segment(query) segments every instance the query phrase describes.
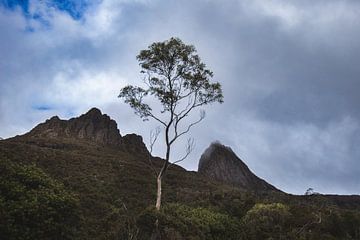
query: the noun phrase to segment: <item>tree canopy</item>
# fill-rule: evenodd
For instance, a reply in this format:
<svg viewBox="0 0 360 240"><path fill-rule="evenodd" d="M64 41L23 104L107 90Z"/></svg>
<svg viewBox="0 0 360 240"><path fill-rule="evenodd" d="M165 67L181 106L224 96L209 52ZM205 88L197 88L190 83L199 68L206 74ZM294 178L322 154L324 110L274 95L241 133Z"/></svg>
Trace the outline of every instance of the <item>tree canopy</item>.
<svg viewBox="0 0 360 240"><path fill-rule="evenodd" d="M194 46L184 44L179 38L172 38L163 42L158 42L151 44L147 50L142 50L137 57L142 69L141 71L144 75L144 81L147 87L146 89L136 86L128 85L121 90L119 97L124 98L125 102L129 104L142 119L146 120L153 118L166 126L166 122L152 112L152 107L143 101L145 96L152 95L161 103L162 109L161 113L169 112L173 115L173 120L179 122L193 109L214 102L223 102L223 98L221 86L218 82L214 83L209 83L213 74L200 59Z"/></svg>

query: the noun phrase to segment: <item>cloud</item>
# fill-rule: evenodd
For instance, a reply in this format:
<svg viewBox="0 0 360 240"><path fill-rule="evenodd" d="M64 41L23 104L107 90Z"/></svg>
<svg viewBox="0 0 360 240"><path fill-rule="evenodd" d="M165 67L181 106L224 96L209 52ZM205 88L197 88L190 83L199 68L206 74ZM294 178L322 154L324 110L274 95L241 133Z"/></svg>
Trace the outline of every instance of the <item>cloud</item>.
<svg viewBox="0 0 360 240"><path fill-rule="evenodd" d="M91 72L83 71L72 77L71 74L64 72L57 73L54 77L54 79L51 85L51 89L44 96L46 102L55 104L64 103L64 106L86 106L90 107L96 96L96 103L100 105L105 105L114 102L114 97L118 94L119 90L126 82L121 79L117 74L106 72Z"/></svg>
<svg viewBox="0 0 360 240"><path fill-rule="evenodd" d="M155 127L156 123L144 123L133 114L132 110L117 98L119 89L127 83L136 84L140 78L138 65L135 56L152 42L165 40L172 36L178 36L186 42L195 45L200 56L215 73L214 80L222 82L225 98L225 104L208 107L205 121L194 128L191 135L196 139L196 150L182 165L189 169L196 169L198 158L211 141L219 140L228 145L248 164L253 171L270 182L290 192L303 193L309 186L320 192L360 193L360 187L357 182L360 166L358 162L360 152L357 147L360 140L359 81L360 71L357 65L360 59L360 9L358 1L284 1L280 0L262 1L239 0L221 1L204 0L194 1L127 1L105 0L82 6L77 16L74 4L69 11L65 5L54 7L38 1L29 1L28 15L20 8L0 8L0 29L3 34L0 40L0 114L0 136L7 137L26 132L36 124L53 115L59 115L64 118L72 117L82 113L92 106L97 106L117 120L122 134L133 132L141 133L147 141L150 129ZM174 158L182 154L182 141L174 151ZM155 154L163 155L162 148L159 144Z"/></svg>
<svg viewBox="0 0 360 240"><path fill-rule="evenodd" d="M294 191L300 193L304 192L309 186L324 192L335 192L331 188L336 188L338 193L351 193L352 189L357 189L360 187L356 179L360 172L359 168L352 168L349 166L356 166L359 155L353 152L354 141L358 141L359 127L358 121L349 117L346 117L338 121L334 120L322 128L310 123L298 123L294 125L288 126L264 120L259 120L250 113L239 119L231 119L231 122L236 122L235 126L225 132L232 133L226 136L237 149L239 154L249 165L250 169L257 169L258 174L268 180L272 179L272 183L286 191ZM338 179L348 179L351 183L350 185L344 184Z"/></svg>
<svg viewBox="0 0 360 240"><path fill-rule="evenodd" d="M253 11L262 16L272 18L280 24L282 30L287 31L294 30L306 26L313 37L317 34L321 35L330 29L339 27L339 23L346 23L345 27L350 27L359 20L358 13L359 15L359 3L355 1L294 1L272 0L268 1L257 0L253 1L243 1Z"/></svg>

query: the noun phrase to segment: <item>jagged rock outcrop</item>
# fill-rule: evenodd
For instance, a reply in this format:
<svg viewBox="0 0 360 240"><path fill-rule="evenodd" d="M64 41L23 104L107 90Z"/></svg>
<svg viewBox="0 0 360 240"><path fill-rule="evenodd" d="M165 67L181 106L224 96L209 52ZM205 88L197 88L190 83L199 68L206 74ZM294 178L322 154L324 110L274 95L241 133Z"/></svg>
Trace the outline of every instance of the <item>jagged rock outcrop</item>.
<svg viewBox="0 0 360 240"><path fill-rule="evenodd" d="M96 108L93 108L84 114L79 117L68 120L61 120L57 115L48 120L44 123L40 124L33 129L29 134L31 136L37 136L50 138L67 137L82 139L92 140L99 143L115 145L120 143L121 139L121 136L115 121L111 119L108 115L102 114L100 110Z"/></svg>
<svg viewBox="0 0 360 240"><path fill-rule="evenodd" d="M123 144L129 149L136 151L140 151L143 152L145 148L147 153L147 149L143 141L143 139L140 135L134 134L128 134L123 137L122 136L122 141L121 143Z"/></svg>
<svg viewBox="0 0 360 240"><path fill-rule="evenodd" d="M254 174L251 171L243 161L233 152L231 148L223 145L218 142L214 142L205 151L202 155L200 159L198 168L198 172L214 180L219 181L239 187L244 189L256 191L279 191L279 190Z"/></svg>
<svg viewBox="0 0 360 240"><path fill-rule="evenodd" d="M106 114L102 114L100 110L96 108L92 108L86 113L78 117L67 120L63 120L56 116L53 117L40 124L33 129L26 135L30 137L55 138L67 138L89 140L104 145L125 147L132 150L143 152L148 152L141 136L134 134L129 134L122 137L117 127L117 123Z"/></svg>

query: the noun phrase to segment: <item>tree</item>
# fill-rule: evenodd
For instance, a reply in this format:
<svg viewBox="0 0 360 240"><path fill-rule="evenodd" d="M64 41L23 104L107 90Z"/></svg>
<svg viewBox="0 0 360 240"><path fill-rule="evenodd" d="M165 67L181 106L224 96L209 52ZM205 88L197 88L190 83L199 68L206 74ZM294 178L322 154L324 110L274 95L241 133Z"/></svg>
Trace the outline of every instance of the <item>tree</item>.
<svg viewBox="0 0 360 240"><path fill-rule="evenodd" d="M316 192L315 192L313 188L308 188L305 193L304 195L306 196L317 195L322 195L320 193Z"/></svg>
<svg viewBox="0 0 360 240"><path fill-rule="evenodd" d="M145 121L151 119L156 121L164 128L164 139L166 146L165 160L160 170L156 171L157 181L157 192L156 209L160 211L162 187L161 187L162 179L170 165L184 160L189 154L193 147L193 141L189 139L185 156L175 161L170 162L170 155L173 144L181 137L190 131L192 127L204 119L205 113L202 109L200 112L200 117L190 123L186 123L184 119L188 118L193 111L205 105L216 102L223 103L223 96L221 86L219 82L211 83L210 80L213 76L213 72L208 69L197 54L194 46L185 44L178 38L171 38L163 42L156 42L152 44L145 50L141 50L137 58L142 69L141 72L144 76L144 82L147 88L129 85L121 89L119 96L121 98L134 109L135 113ZM144 99L150 95L157 100L159 111L154 110ZM159 131L152 135L150 142L151 149L159 134Z"/></svg>

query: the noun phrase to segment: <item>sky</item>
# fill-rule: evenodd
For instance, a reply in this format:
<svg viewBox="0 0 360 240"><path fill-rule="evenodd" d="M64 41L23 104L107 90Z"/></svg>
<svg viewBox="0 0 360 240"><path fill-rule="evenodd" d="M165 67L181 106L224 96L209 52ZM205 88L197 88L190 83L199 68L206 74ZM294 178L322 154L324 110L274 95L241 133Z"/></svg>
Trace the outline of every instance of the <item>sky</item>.
<svg viewBox="0 0 360 240"><path fill-rule="evenodd" d="M149 143L149 132L158 125L152 122L144 122L135 115L130 107L117 98L121 88L128 84L141 85L140 68L135 56L152 43L179 36L186 44L193 44L201 58L214 73L213 81L221 82L224 94L224 103L211 105L205 108L207 115L203 122L193 128L189 136L194 138L196 143L194 151L181 165L189 170L196 170L201 153L214 141L219 141L233 149L255 174L284 191L301 195L310 187L321 193L360 194L360 66L360 2L356 0L320 0L316 1L272 0L182 0L64 0L0 0L0 137L7 138L27 132L39 123L55 115L65 119L77 116L96 106L117 121L121 134L136 133L143 136L145 143ZM175 146L172 159L178 159L184 151L185 138ZM154 151L155 155L163 156L163 146L159 142Z"/></svg>

